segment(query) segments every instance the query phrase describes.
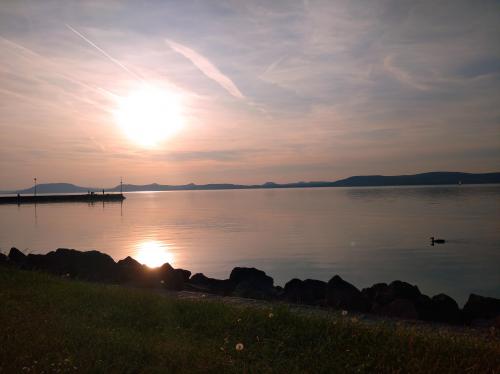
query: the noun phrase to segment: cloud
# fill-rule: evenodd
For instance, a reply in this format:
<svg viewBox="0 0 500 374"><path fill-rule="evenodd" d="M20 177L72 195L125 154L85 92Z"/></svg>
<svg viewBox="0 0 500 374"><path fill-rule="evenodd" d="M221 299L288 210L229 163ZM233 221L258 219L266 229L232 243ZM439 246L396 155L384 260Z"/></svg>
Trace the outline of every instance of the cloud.
<svg viewBox="0 0 500 374"><path fill-rule="evenodd" d="M233 96L241 99L245 98L241 92L231 79L225 75L211 62L208 59L192 49L188 47L168 39L164 39L169 47L189 60L203 73L209 78L216 82Z"/></svg>
<svg viewBox="0 0 500 374"><path fill-rule="evenodd" d="M397 66L394 62L394 55L389 55L384 58L383 63L384 68L396 78L400 82L408 85L416 89L423 91L429 90L429 86L420 82L408 72Z"/></svg>

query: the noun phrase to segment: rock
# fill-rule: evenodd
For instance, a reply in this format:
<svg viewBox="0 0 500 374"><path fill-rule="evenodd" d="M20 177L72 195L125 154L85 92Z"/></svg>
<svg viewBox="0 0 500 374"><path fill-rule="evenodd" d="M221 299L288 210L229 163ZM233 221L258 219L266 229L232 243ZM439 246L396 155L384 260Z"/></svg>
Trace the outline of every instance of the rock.
<svg viewBox="0 0 500 374"><path fill-rule="evenodd" d="M366 311L368 306L366 301L361 292L353 285L343 280L340 276L336 275L328 282L326 292L326 305L341 309L360 311Z"/></svg>
<svg viewBox="0 0 500 374"><path fill-rule="evenodd" d="M24 265L26 261L27 256L15 247L12 247L9 253L8 257L10 262L15 264L18 265Z"/></svg>
<svg viewBox="0 0 500 374"><path fill-rule="evenodd" d="M27 259L28 265L35 269L47 271L55 274L64 275L68 274L72 277L93 281L115 282L118 278L118 269L113 259L109 256L103 253L96 251L91 251L83 252L70 249L64 249L60 248L45 255L29 255Z"/></svg>
<svg viewBox="0 0 500 374"><path fill-rule="evenodd" d="M4 254L0 252L0 265L6 265L8 261L8 257Z"/></svg>
<svg viewBox="0 0 500 374"><path fill-rule="evenodd" d="M417 286L414 286L408 283L397 280L389 284L388 288L388 292L390 296L394 299L416 300L422 295Z"/></svg>
<svg viewBox="0 0 500 374"><path fill-rule="evenodd" d="M240 283L245 282L256 287L263 288L272 288L274 283L273 278L269 277L264 271L254 268L236 267L231 272L229 279L236 285Z"/></svg>
<svg viewBox="0 0 500 374"><path fill-rule="evenodd" d="M377 283L370 287L362 289L362 294L369 303L372 304L376 303L383 304L390 302L390 300L383 302L384 295L388 294L387 288L388 290L388 285L385 283Z"/></svg>
<svg viewBox="0 0 500 374"><path fill-rule="evenodd" d="M325 302L326 296L327 283L322 281L307 279L304 281L297 279L293 279L285 284L283 296L287 301L298 303L313 305L321 304Z"/></svg>
<svg viewBox="0 0 500 374"><path fill-rule="evenodd" d="M118 273L120 282L131 283L141 286L158 286L160 283L160 278L158 272L153 269L151 269L132 258L129 256L124 259L117 262Z"/></svg>
<svg viewBox="0 0 500 374"><path fill-rule="evenodd" d="M191 273L190 271L182 269L174 269L170 264L166 263L159 268L160 279L163 283L164 287L170 290L181 290L184 288L184 284L189 280Z"/></svg>
<svg viewBox="0 0 500 374"><path fill-rule="evenodd" d="M229 280L221 280L207 277L201 273L197 273L190 278L188 283L191 288L196 291L211 293L217 294L225 296L231 294L235 286L233 282Z"/></svg>
<svg viewBox="0 0 500 374"><path fill-rule="evenodd" d="M373 308L373 312L380 315L405 319L418 319L419 316L413 301L406 299L397 299L385 305L378 305Z"/></svg>
<svg viewBox="0 0 500 374"><path fill-rule="evenodd" d="M461 319L461 315L459 307L457 303L454 299L447 295L443 294L438 294L431 298L432 304L432 314L430 319L434 321L455 324L459 323Z"/></svg>
<svg viewBox="0 0 500 374"><path fill-rule="evenodd" d="M466 321L470 323L475 320L493 320L500 316L500 299L493 298L489 297L484 297L479 295L471 294L463 309L463 314Z"/></svg>
<svg viewBox="0 0 500 374"><path fill-rule="evenodd" d="M241 297L263 299L269 299L277 296L277 291L273 286L274 280L264 272L255 268L250 268L236 267L231 272L229 280L236 286L233 291L233 295Z"/></svg>
<svg viewBox="0 0 500 374"><path fill-rule="evenodd" d="M260 299L268 300L278 298L278 291L275 287L270 287L260 286L253 283L246 281L244 281L237 284L234 289L232 293L233 296L245 298Z"/></svg>
<svg viewBox="0 0 500 374"><path fill-rule="evenodd" d="M388 285L384 283L379 283L372 286L372 287L363 289L362 293L370 303L372 307L386 305L397 299L413 300L416 304L417 301L422 295L417 287L401 281L396 280Z"/></svg>
<svg viewBox="0 0 500 374"><path fill-rule="evenodd" d="M436 321L435 312L435 308L431 298L428 296L423 294L416 298L413 302L418 314L419 319L427 321Z"/></svg>

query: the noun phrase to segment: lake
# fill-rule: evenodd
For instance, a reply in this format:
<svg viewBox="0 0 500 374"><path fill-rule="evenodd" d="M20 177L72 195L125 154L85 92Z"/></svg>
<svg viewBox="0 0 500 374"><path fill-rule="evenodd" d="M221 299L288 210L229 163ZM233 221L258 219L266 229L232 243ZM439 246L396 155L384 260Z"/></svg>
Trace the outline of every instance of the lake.
<svg viewBox="0 0 500 374"><path fill-rule="evenodd" d="M234 266L254 266L267 272L281 286L294 277L327 280L336 274L360 288L379 282L388 282L398 279L417 284L422 292L431 295L444 292L463 304L471 291L485 296L500 297L500 185L467 186L279 189L127 193L124 203L9 205L0 206L0 249L6 253L12 245L30 253L45 253L60 247L88 250L95 249L109 254L116 260L131 256L152 266L168 261L174 266L220 278L226 278ZM445 244L430 246L430 236L447 239Z"/></svg>

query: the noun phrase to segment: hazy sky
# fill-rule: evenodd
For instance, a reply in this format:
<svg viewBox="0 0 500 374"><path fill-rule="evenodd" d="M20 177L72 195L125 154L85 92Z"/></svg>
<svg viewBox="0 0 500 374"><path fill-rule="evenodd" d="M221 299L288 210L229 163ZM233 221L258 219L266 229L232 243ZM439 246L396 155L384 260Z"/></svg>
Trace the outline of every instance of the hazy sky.
<svg viewBox="0 0 500 374"><path fill-rule="evenodd" d="M500 1L462 1L332 1L200 1L5 1L0 2L0 189L30 186L35 175L40 183L62 181L93 187L116 185L122 175L127 183L199 183L220 182L259 183L269 181L331 180L358 174L394 174L441 170L483 172L500 170ZM164 125L181 127L154 147L146 147L129 137L117 120L117 111L127 118L136 118L121 107L145 85L165 94L165 109L179 115Z"/></svg>

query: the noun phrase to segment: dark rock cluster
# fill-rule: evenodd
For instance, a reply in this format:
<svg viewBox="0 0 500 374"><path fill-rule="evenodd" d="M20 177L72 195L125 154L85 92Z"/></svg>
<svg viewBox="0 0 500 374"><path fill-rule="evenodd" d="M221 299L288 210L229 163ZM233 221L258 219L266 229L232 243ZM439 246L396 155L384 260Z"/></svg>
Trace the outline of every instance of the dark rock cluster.
<svg viewBox="0 0 500 374"><path fill-rule="evenodd" d="M237 267L232 270L228 279L221 280L207 277L200 273L192 275L190 271L182 269L176 269L167 263L158 268L150 268L129 257L116 262L110 256L97 251L84 252L61 248L43 255L35 254L26 255L17 249L12 247L8 256L0 253L0 265L15 266L22 269L43 271L67 277L90 281L132 285L151 288L162 287L171 290L188 290L222 295L248 298L285 301L292 303L330 307L336 309L407 319L413 319L454 324L464 324L485 325L498 324L500 319L500 300L472 294L462 310L454 299L444 294L439 294L432 297L422 294L417 286L397 280L389 284L379 283L361 290L336 275L327 282L309 279L304 280L292 279L282 288L274 285L273 279L264 272L255 268Z"/></svg>

